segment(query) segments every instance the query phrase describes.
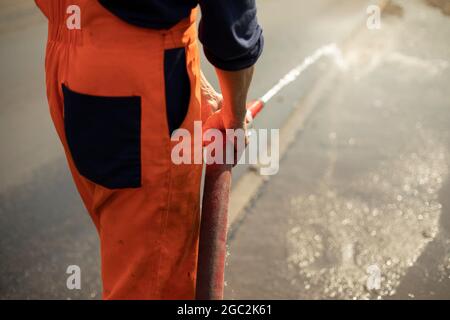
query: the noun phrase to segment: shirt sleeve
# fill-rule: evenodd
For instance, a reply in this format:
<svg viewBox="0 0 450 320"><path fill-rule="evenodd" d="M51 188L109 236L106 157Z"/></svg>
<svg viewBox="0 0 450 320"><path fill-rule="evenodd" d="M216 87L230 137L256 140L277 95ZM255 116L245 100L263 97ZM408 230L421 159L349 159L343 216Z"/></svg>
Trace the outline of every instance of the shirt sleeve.
<svg viewBox="0 0 450 320"><path fill-rule="evenodd" d="M261 28L257 20L257 13L255 0L199 0L202 16L199 27L199 38L203 46L205 55L209 62L219 69L231 71L235 71L247 68L255 64L263 51L264 41Z"/></svg>

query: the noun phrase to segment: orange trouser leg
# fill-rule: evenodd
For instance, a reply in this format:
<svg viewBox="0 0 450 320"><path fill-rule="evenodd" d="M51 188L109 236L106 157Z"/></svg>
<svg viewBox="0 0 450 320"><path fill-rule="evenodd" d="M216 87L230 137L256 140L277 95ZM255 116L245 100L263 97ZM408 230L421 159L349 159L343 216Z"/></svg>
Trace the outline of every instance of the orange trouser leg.
<svg viewBox="0 0 450 320"><path fill-rule="evenodd" d="M195 27L195 14L168 31L161 32L129 26L109 13L94 0L36 0L49 20L49 36L46 59L47 90L51 116L66 153L70 169L79 192L98 231L101 245L103 290L105 299L193 299L195 295L195 281L197 262L201 165L174 165L171 160L171 144L166 116L166 103L164 87L164 50L184 46L186 53L186 63L191 89L189 110L181 127L193 133L194 121L200 120L200 97L198 52ZM66 23L70 17L72 28Z"/></svg>

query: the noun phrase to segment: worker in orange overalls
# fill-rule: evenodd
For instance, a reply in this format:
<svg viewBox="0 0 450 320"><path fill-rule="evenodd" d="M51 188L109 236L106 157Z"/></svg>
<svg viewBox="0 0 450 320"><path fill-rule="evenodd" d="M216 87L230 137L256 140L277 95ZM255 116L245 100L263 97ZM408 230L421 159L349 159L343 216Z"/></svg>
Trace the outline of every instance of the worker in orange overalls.
<svg viewBox="0 0 450 320"><path fill-rule="evenodd" d="M70 169L79 192L98 231L100 240L104 299L194 299L199 231L200 188L202 165L194 164L174 165L171 160L171 150L174 144L170 138L174 129L183 128L193 133L195 121L207 119L219 128L245 128L245 103L255 63L263 48L262 31L256 20L255 0L35 0L49 21L46 67L47 93L52 119L64 147ZM196 23L196 7L199 3L202 11L199 33L206 57L216 68L222 95L217 94L200 71Z"/></svg>

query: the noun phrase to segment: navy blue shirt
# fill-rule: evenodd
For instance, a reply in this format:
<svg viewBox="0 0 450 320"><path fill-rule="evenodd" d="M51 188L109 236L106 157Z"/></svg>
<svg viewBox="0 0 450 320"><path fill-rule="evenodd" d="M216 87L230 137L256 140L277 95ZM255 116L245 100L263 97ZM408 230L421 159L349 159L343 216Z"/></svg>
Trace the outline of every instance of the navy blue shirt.
<svg viewBox="0 0 450 320"><path fill-rule="evenodd" d="M264 42L261 28L257 21L255 0L98 0L101 4L115 15L129 23L137 26L155 29L168 29L189 16L191 10L199 4L202 12L199 28L199 38L203 45L205 56L215 67L225 70L240 70L254 65L262 52Z"/></svg>

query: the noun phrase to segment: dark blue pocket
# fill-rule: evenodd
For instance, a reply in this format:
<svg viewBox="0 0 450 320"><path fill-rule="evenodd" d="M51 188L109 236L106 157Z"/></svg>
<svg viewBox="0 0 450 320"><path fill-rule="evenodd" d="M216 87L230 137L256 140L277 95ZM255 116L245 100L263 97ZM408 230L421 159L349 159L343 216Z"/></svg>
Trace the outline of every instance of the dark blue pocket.
<svg viewBox="0 0 450 320"><path fill-rule="evenodd" d="M141 98L136 96L124 97L109 97L88 95L75 92L63 85L62 87L64 98L64 120L66 139L75 165L80 174L95 183L110 189L131 188L141 187Z"/></svg>
<svg viewBox="0 0 450 320"><path fill-rule="evenodd" d="M186 53L185 48L175 48L166 50L165 49L164 60L165 90L167 119L169 128L169 133L170 135L181 126L188 112L191 92L190 83L186 63Z"/></svg>

